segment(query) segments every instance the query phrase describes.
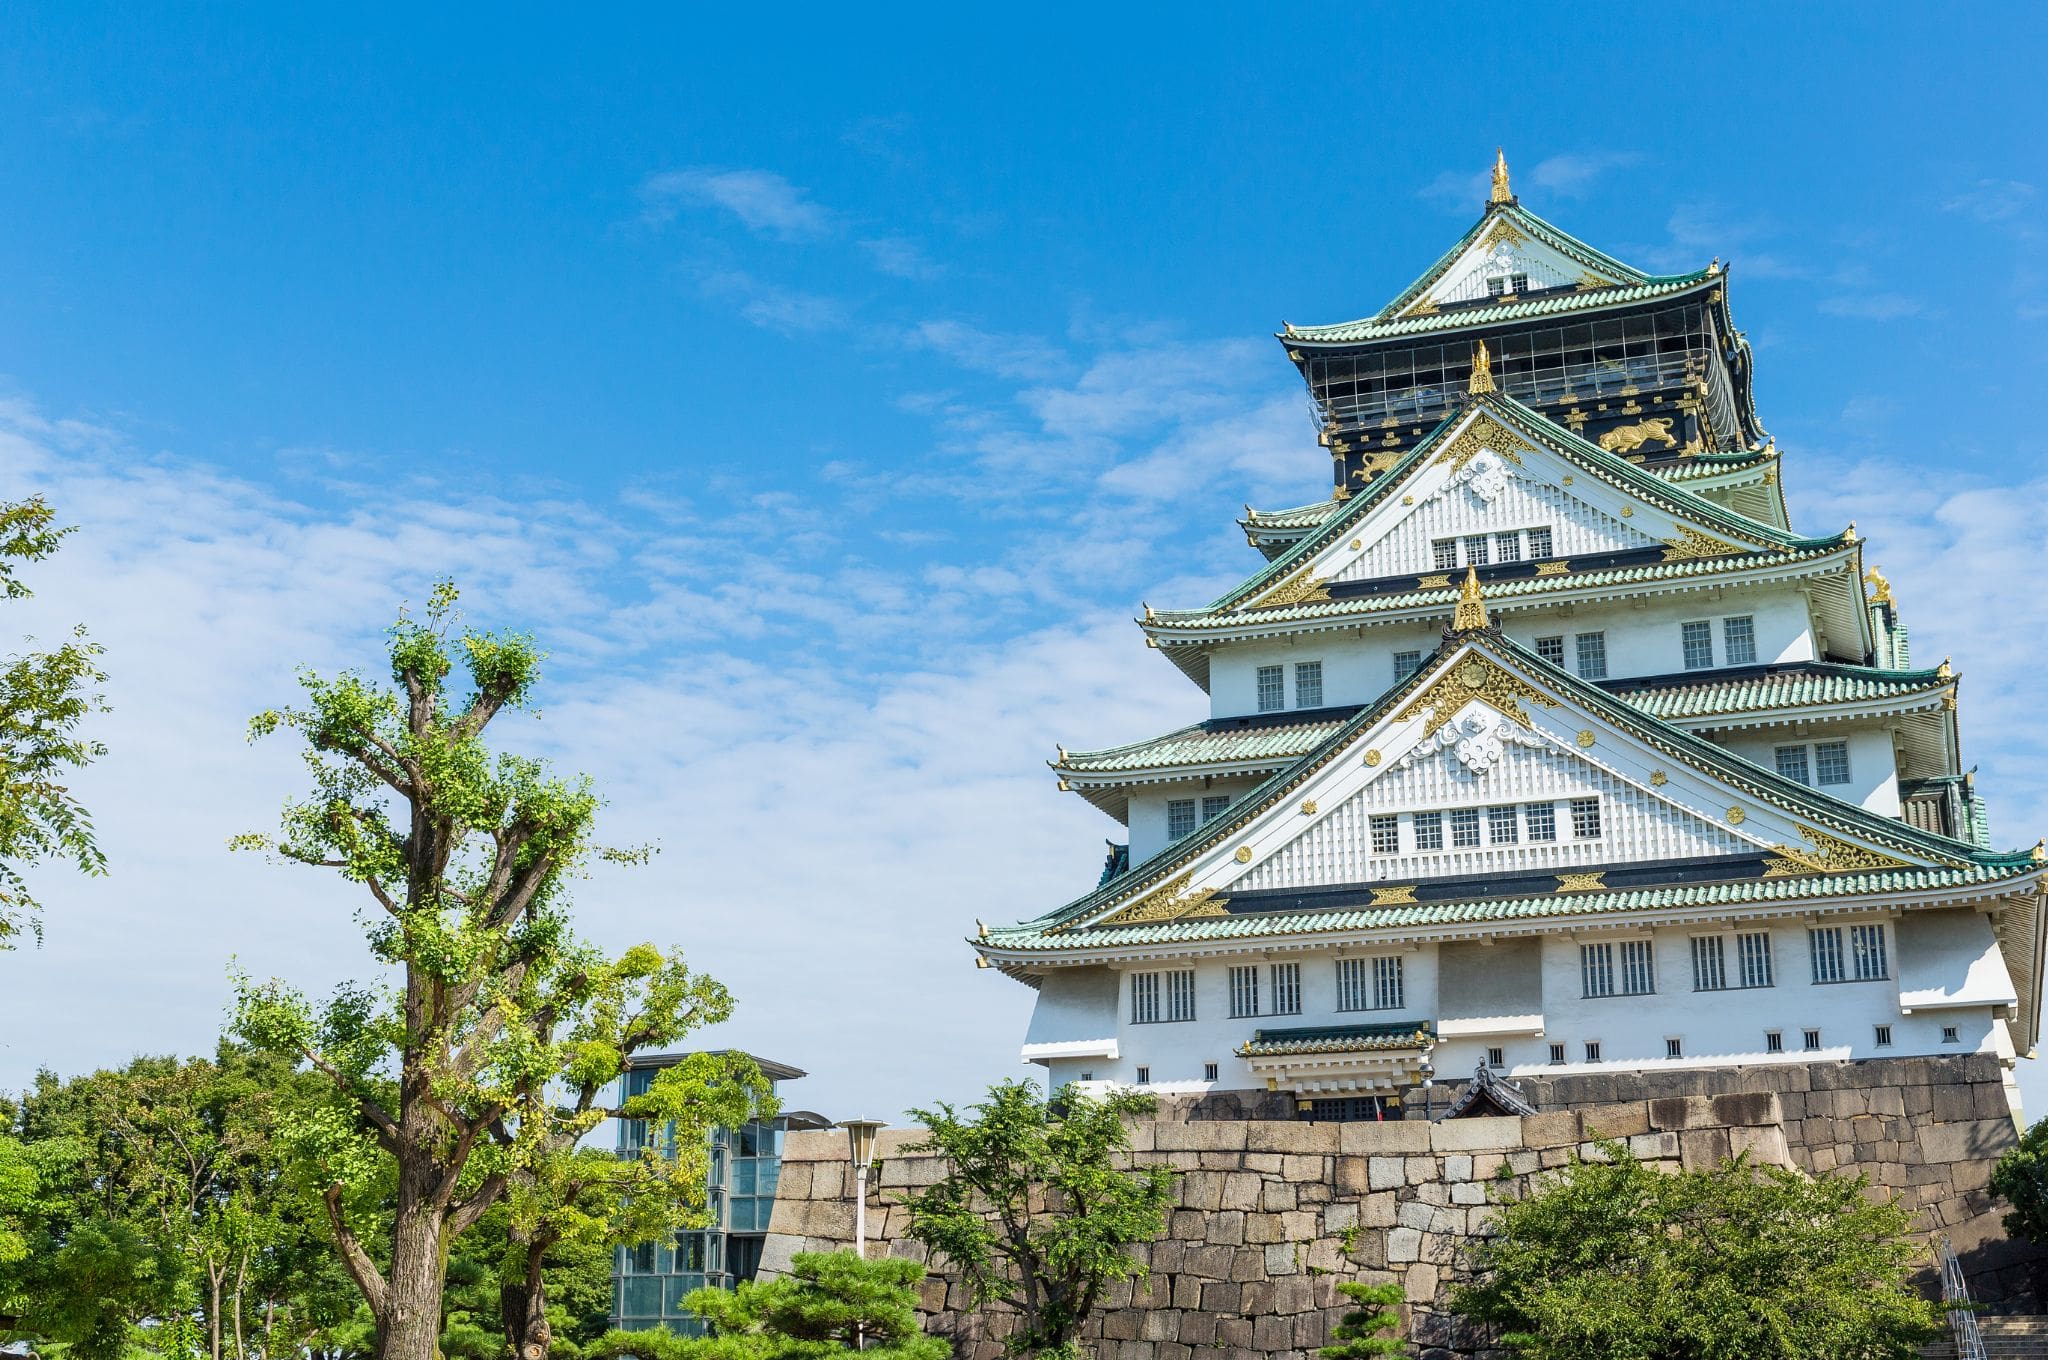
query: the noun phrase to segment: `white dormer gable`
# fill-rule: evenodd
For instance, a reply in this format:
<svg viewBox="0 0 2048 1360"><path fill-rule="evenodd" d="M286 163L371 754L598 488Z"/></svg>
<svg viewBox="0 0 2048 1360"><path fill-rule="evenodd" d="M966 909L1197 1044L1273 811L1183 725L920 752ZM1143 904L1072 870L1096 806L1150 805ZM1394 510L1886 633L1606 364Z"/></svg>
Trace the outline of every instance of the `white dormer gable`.
<svg viewBox="0 0 2048 1360"><path fill-rule="evenodd" d="M1403 315L1447 304L1468 302L1506 294L1519 295L1535 290L1578 286L1597 287L1610 285L1619 281L1593 272L1583 264L1519 227L1507 213L1496 210L1476 237L1420 296L1404 306Z"/></svg>

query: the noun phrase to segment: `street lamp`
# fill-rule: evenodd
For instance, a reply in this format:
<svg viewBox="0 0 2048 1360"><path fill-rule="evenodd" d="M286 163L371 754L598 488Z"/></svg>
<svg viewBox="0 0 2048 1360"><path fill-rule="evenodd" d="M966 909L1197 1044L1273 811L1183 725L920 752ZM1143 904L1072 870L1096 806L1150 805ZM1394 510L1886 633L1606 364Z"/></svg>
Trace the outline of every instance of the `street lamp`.
<svg viewBox="0 0 2048 1360"><path fill-rule="evenodd" d="M857 1257L865 1259L865 1209L867 1178L872 1161L876 1135L885 1125L880 1121L870 1120L845 1120L838 1126L846 1130L856 1179L855 1249Z"/></svg>

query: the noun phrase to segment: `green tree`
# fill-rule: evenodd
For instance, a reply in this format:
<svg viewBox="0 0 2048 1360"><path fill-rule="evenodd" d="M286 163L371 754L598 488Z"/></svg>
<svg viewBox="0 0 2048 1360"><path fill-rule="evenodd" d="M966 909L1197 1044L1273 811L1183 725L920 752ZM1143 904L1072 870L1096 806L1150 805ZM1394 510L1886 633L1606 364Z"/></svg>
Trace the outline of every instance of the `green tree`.
<svg viewBox="0 0 2048 1360"><path fill-rule="evenodd" d="M1400 1284L1369 1284L1353 1281L1338 1283L1336 1289L1362 1307L1346 1313L1333 1332L1336 1344L1320 1348L1318 1354L1328 1360L1370 1360L1374 1357L1402 1355L1407 1345L1397 1337L1380 1335L1398 1330L1401 1320L1394 1309L1405 1300L1405 1291Z"/></svg>
<svg viewBox="0 0 2048 1360"><path fill-rule="evenodd" d="M1106 1283L1145 1276L1147 1268L1129 1248L1161 1235L1172 1200L1172 1171L1163 1165L1124 1169L1117 1162L1128 1146L1127 1119L1153 1112L1157 1103L1148 1095L1122 1090L1097 1099L1069 1085L1048 1102L1031 1082L999 1082L966 1118L949 1103L909 1112L927 1128L927 1138L907 1150L940 1154L949 1164L942 1180L905 1198L910 1217L906 1233L960 1270L976 1304L999 1302L1018 1310L1020 1326L1006 1344L1017 1354L1068 1353Z"/></svg>
<svg viewBox="0 0 2048 1360"><path fill-rule="evenodd" d="M390 633L388 686L356 672L302 678L306 704L257 716L253 736L291 728L305 740L313 793L286 806L281 836L237 838L240 847L270 848L286 860L333 870L368 894L365 929L373 959L392 972L384 986L346 986L318 1005L281 982L241 984L235 1028L257 1045L296 1056L331 1080L338 1103L300 1129L300 1142L323 1174L330 1231L373 1319L381 1360L434 1360L450 1242L476 1224L522 1173L537 1173L563 1124L545 1103L549 1087L613 1062L615 1053L594 1054L582 1022L606 1004L605 980L620 970L672 966L644 946L612 966L570 935L565 882L595 855L637 863L646 852L602 851L591 838L599 801L587 780L559 778L542 761L490 751L483 735L500 712L528 705L543 659L528 636L455 629L453 586L436 587L423 620L402 616ZM395 1186L387 1208L375 1190L386 1167ZM649 1017L657 1029L678 1017Z"/></svg>
<svg viewBox="0 0 2048 1360"><path fill-rule="evenodd" d="M1906 1233L1909 1215L1896 1201L1870 1202L1865 1177L1806 1177L1794 1171L1731 1160L1714 1169L1666 1174L1633 1159L1621 1144L1602 1144L1603 1161L1578 1161L1535 1184L1525 1198L1495 1206L1492 1235L1475 1248L1476 1283L1458 1290L1452 1306L1465 1317L1503 1327L1502 1345L1532 1360L1824 1360L1906 1360L1941 1331L1941 1314L1906 1283L1922 1250Z"/></svg>
<svg viewBox="0 0 2048 1360"><path fill-rule="evenodd" d="M80 735L81 726L92 713L105 711L99 660L104 651L79 626L66 643L48 651L28 651L0 660L0 950L25 928L41 935L41 910L23 872L49 859L68 860L86 874L100 874L106 865L89 816L67 781L105 751L103 744ZM39 497L0 503L0 596L20 600L33 594L18 574L22 565L50 558L71 529L54 527L54 511Z"/></svg>

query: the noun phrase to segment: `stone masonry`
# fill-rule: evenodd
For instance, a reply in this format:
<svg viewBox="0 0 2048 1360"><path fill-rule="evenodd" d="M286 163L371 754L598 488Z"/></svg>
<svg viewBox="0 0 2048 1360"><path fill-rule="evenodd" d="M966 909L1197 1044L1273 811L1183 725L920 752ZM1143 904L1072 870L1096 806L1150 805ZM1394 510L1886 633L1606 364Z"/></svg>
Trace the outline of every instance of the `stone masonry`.
<svg viewBox="0 0 2048 1360"><path fill-rule="evenodd" d="M1620 1086L1544 1090L1538 1101L1583 1104L1519 1118L1333 1124L1270 1118L1216 1118L1213 1100L1201 1111L1170 1107L1133 1129L1130 1161L1175 1166L1179 1201L1165 1237L1143 1249L1151 1277L1108 1292L1084 1339L1102 1360L1192 1360L1198 1349L1306 1360L1345 1310L1333 1287L1339 1280L1399 1281L1407 1292L1408 1335L1428 1360L1485 1354L1488 1342L1447 1312L1448 1297L1492 1196L1516 1194L1540 1173L1594 1152L1595 1139L1625 1139L1636 1156L1669 1167L1707 1167L1733 1155L1819 1174L1847 1168L1869 1174L1877 1191L1905 1197L1919 1230L1949 1233L1980 1295L1994 1307L2024 1307L2031 1256L2003 1240L1985 1183L1994 1160L2016 1137L1996 1060L1960 1057L1777 1068L1691 1074L1698 1083L1780 1088L1681 1092L1645 1098ZM852 1180L842 1133L790 1134L762 1274L784 1271L795 1251L848 1248L853 1234ZM915 1130L882 1133L868 1211L871 1250L922 1260L922 1249L903 1238L902 1192L939 1178L938 1159L903 1153ZM967 1360L994 1360L1010 1319L969 1308L961 1285L939 1262L922 1287L920 1308L931 1331L949 1336Z"/></svg>

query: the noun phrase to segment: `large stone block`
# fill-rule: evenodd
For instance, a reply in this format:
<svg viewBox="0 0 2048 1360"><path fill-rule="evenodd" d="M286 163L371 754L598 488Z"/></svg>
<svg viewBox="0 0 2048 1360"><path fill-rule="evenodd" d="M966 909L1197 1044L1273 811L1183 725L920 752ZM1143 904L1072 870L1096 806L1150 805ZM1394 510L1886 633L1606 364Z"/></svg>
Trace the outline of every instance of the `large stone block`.
<svg viewBox="0 0 2048 1360"><path fill-rule="evenodd" d="M1469 1152L1481 1150L1511 1150L1522 1146L1521 1119L1515 1115L1477 1118L1446 1120L1430 1125L1430 1147L1435 1153Z"/></svg>
<svg viewBox="0 0 2048 1360"><path fill-rule="evenodd" d="M1610 1105L1580 1111L1583 1141L1595 1141L1603 1139L1623 1139L1649 1131L1649 1118L1647 1105L1643 1103L1632 1103L1625 1105Z"/></svg>
<svg viewBox="0 0 2048 1360"><path fill-rule="evenodd" d="M1209 1121L1205 1122L1174 1124L1162 1123L1155 1126L1155 1145L1158 1151L1229 1151L1242 1152L1246 1146L1249 1126L1246 1122L1226 1121Z"/></svg>
<svg viewBox="0 0 2048 1360"><path fill-rule="evenodd" d="M1731 1156L1748 1156L1753 1163L1790 1168L1795 1164L1781 1127L1767 1126L1763 1127L1736 1127L1728 1130Z"/></svg>
<svg viewBox="0 0 2048 1360"><path fill-rule="evenodd" d="M1580 1139L1580 1118L1576 1111L1560 1110L1544 1112L1522 1118L1524 1146L1536 1149L1564 1146L1577 1143Z"/></svg>
<svg viewBox="0 0 2048 1360"><path fill-rule="evenodd" d="M1369 1172L1368 1187L1372 1190L1398 1189L1407 1185L1406 1158L1391 1156L1373 1156L1368 1159Z"/></svg>
<svg viewBox="0 0 2048 1360"><path fill-rule="evenodd" d="M1225 1210L1210 1216L1205 1226L1204 1236L1206 1241L1212 1244L1235 1246L1240 1245L1245 1241L1245 1213L1241 1211Z"/></svg>
<svg viewBox="0 0 2048 1360"><path fill-rule="evenodd" d="M1710 1104L1714 1121L1723 1125L1752 1127L1781 1124L1785 1117L1780 1097L1772 1092L1751 1091L1719 1095L1711 1098Z"/></svg>
<svg viewBox="0 0 2048 1360"><path fill-rule="evenodd" d="M1335 1154L1338 1150L1340 1124L1287 1121L1253 1121L1246 1124L1246 1148L1251 1152Z"/></svg>
<svg viewBox="0 0 2048 1360"><path fill-rule="evenodd" d="M1430 1151L1430 1125L1419 1121L1396 1121L1346 1123L1339 1126L1339 1152L1353 1156L1419 1153Z"/></svg>
<svg viewBox="0 0 2048 1360"><path fill-rule="evenodd" d="M1716 1118L1713 1106L1707 1097L1698 1095L1684 1095L1650 1100L1647 1104L1647 1116L1650 1129L1660 1131L1683 1131L1723 1122Z"/></svg>
<svg viewBox="0 0 2048 1360"><path fill-rule="evenodd" d="M1680 1135L1682 1165L1689 1170L1706 1170L1718 1166L1730 1157L1732 1150L1731 1138L1728 1130L1719 1128L1693 1130Z"/></svg>
<svg viewBox="0 0 2048 1360"><path fill-rule="evenodd" d="M1944 1163L1975 1159L1995 1159L2014 1143L2016 1137L2009 1119L1992 1119L1939 1124L1921 1129L1920 1147L1925 1160L1931 1163Z"/></svg>
<svg viewBox="0 0 2048 1360"><path fill-rule="evenodd" d="M1386 1255L1389 1263L1412 1263L1421 1260L1422 1231L1411 1227L1396 1227L1386 1234Z"/></svg>

